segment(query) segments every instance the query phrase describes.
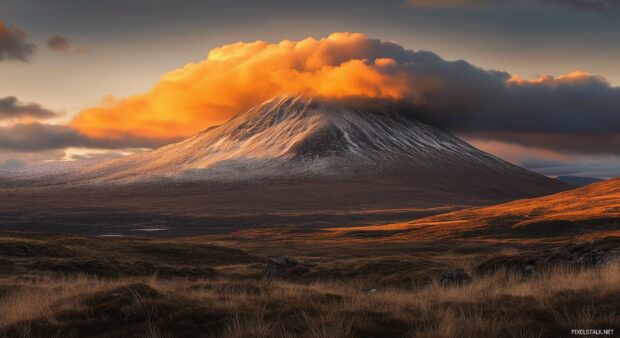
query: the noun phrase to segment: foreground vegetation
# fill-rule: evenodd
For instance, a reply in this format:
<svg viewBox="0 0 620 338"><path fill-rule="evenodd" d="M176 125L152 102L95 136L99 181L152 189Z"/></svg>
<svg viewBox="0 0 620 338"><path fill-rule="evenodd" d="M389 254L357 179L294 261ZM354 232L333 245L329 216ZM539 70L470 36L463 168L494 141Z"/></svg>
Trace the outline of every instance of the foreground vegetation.
<svg viewBox="0 0 620 338"><path fill-rule="evenodd" d="M310 269L304 274L284 280L262 277L266 257L234 249L165 240L127 239L96 239L81 237L2 234L0 240L0 337L436 337L566 337L575 329L620 329L620 264L616 259L597 266L581 266L565 264L541 265L527 273L513 267L522 261L532 265L532 254L519 251L491 255L484 264L479 264L480 256L447 254L431 265L442 268L461 267L471 276L471 282L447 285L434 279L413 278L419 274L430 274L433 269L414 256L366 257L348 257L331 253L331 266L327 260L313 263L310 257L305 257ZM618 248L617 241L595 242L591 252L578 246L579 257L600 257L603 250ZM351 266L350 270L342 271L342 261ZM374 255L387 255L376 250Z"/></svg>
<svg viewBox="0 0 620 338"><path fill-rule="evenodd" d="M7 337L76 337L99 336L196 337L222 336L227 337L353 337L540 337L567 336L571 329L617 328L620 321L620 270L617 264L603 268L581 271L558 268L532 278L501 272L474 280L471 284L445 288L435 283L413 290L394 289L368 290L364 284L331 282L299 283L268 280L243 281L200 279L161 279L154 277L101 279L77 275L64 278L9 278L1 281L2 297L0 301L0 335Z"/></svg>

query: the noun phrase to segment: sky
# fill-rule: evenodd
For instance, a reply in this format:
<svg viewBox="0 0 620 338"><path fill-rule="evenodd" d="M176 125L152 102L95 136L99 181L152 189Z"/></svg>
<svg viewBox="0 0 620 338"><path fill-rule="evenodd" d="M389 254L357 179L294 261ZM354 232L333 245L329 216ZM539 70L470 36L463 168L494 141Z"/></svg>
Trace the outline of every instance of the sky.
<svg viewBox="0 0 620 338"><path fill-rule="evenodd" d="M291 92L340 98L345 96L390 100L419 119L457 134L481 149L545 175L620 176L620 19L620 2L613 0L428 0L261 1L135 0L88 1L0 0L0 169L12 169L49 161L120 156L173 142L216 124L270 96Z"/></svg>

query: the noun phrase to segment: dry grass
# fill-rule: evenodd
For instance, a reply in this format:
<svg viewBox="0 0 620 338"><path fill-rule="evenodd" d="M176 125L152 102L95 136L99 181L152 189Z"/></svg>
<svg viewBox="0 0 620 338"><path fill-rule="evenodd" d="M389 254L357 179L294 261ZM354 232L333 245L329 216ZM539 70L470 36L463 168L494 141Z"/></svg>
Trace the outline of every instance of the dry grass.
<svg viewBox="0 0 620 338"><path fill-rule="evenodd" d="M0 283L4 295L0 299L0 337L78 337L91 336L204 337L213 336L236 337L415 337L541 337L568 336L571 328L617 328L620 321L620 266L616 264L602 268L583 270L555 267L528 279L509 272L502 272L475 279L470 285L448 288L435 284L411 290L388 288L369 293L366 285L354 281L299 283L256 279L244 281L225 279L161 279L153 277L140 277L105 279L82 276L65 277L5 278Z"/></svg>

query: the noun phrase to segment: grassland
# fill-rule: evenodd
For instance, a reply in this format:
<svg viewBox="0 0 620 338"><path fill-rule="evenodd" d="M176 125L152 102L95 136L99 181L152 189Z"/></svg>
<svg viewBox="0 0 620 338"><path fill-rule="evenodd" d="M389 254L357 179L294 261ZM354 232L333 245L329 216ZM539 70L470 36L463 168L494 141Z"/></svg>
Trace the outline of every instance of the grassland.
<svg viewBox="0 0 620 338"><path fill-rule="evenodd" d="M326 243L237 243L243 250L229 248L200 237L184 239L102 238L61 235L2 233L0 237L0 337L355 337L566 337L575 329L620 329L620 266L615 259L620 237L596 241L524 248L502 245L448 244L419 243L410 245ZM270 279L263 276L268 256L287 252L294 256L306 270L287 279ZM471 276L471 283L445 285L436 278L440 272L462 269ZM536 268L525 271L522 267L531 265Z"/></svg>

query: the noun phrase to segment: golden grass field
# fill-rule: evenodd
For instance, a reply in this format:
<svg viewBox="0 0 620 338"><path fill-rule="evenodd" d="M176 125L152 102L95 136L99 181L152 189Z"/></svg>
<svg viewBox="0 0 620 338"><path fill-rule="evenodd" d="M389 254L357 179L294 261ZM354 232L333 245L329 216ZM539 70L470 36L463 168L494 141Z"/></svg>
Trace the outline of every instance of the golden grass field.
<svg viewBox="0 0 620 338"><path fill-rule="evenodd" d="M0 337L567 337L572 329L620 329L620 260L611 260L603 264L574 264L573 257L602 257L600 253L615 253L620 238L527 248L502 245L474 245L424 244L398 245L354 244L275 243L261 246L246 242L242 250L224 248L219 243L198 237L185 239L107 238L16 233L0 233ZM292 252L308 271L287 279L270 279L262 276L268 256ZM444 285L434 279L438 272L460 268L472 277L471 283ZM535 273L524 275L518 266L521 261L536 265ZM557 254L570 253L565 259Z"/></svg>
<svg viewBox="0 0 620 338"><path fill-rule="evenodd" d="M616 328L620 322L620 269L617 265L599 269L583 271L565 269L556 269L527 280L513 274L499 273L481 278L466 286L447 288L433 284L413 290L385 289L370 294L364 283L339 281L298 283L262 280L242 281L226 279L162 279L155 277L128 277L109 279L95 278L82 275L60 278L43 277L30 279L6 278L1 281L4 294L0 303L0 326L3 337L25 337L56 336L61 337L120 336L173 337L181 336L268 337L538 337L566 336L572 328Z"/></svg>

